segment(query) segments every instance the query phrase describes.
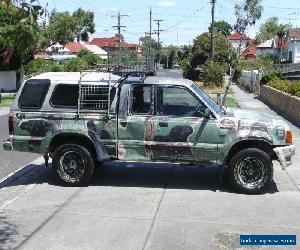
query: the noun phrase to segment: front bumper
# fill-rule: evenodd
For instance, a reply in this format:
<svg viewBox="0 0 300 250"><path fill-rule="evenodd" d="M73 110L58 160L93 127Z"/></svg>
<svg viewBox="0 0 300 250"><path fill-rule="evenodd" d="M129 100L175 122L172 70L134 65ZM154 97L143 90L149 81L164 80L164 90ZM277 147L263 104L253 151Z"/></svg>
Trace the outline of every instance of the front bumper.
<svg viewBox="0 0 300 250"><path fill-rule="evenodd" d="M3 143L3 149L6 151L12 151L13 150L13 146L11 141L9 140L5 141Z"/></svg>
<svg viewBox="0 0 300 250"><path fill-rule="evenodd" d="M290 166L292 163L291 157L294 155L295 155L295 145L289 145L291 146L278 147L274 148L274 150L278 157L280 163L283 170L287 168L286 167Z"/></svg>

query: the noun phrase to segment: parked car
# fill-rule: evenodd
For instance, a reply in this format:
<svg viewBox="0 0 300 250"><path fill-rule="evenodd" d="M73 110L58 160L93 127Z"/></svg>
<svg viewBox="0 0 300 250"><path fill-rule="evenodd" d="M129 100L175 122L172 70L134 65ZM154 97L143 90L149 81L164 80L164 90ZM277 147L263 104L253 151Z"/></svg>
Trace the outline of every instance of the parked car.
<svg viewBox="0 0 300 250"><path fill-rule="evenodd" d="M173 69L178 69L179 71L180 67L178 64L174 64L173 67Z"/></svg>
<svg viewBox="0 0 300 250"><path fill-rule="evenodd" d="M200 165L212 164L220 166L221 171L225 165L229 167L229 179L235 189L240 192L250 194L263 192L273 179L273 167L272 160L279 160L282 170L291 165L291 158L295 153L295 147L292 143L292 133L288 125L276 117L251 111L225 108L219 105L190 80L160 77L131 77L117 81L119 77L105 73L93 73L82 76L78 73L45 73L25 81L22 85L13 104L9 118L9 127L10 139L3 144L4 149L37 153L44 155L45 159L52 158L52 168L58 180L67 185L83 185L88 183L93 174L96 161L101 162L113 159L138 162L167 162Z"/></svg>

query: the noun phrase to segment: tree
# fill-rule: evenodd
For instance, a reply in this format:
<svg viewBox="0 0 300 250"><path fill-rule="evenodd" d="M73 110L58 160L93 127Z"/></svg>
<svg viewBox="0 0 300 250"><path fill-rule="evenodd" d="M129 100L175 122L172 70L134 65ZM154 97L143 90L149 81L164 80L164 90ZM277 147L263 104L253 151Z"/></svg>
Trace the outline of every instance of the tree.
<svg viewBox="0 0 300 250"><path fill-rule="evenodd" d="M229 36L233 28L232 27L229 23L223 20L222 20L215 22L215 25L214 25L216 33L217 32L219 32L225 36ZM210 34L212 31L212 25L210 25L209 30Z"/></svg>
<svg viewBox="0 0 300 250"><path fill-rule="evenodd" d="M162 45L157 43L156 40L155 40L149 36L144 36L146 37L140 37L140 39L139 39L141 43L141 49L143 53L148 53L150 48L151 48L151 52L154 57L155 61L159 60L158 59L158 50L161 49L162 49Z"/></svg>
<svg viewBox="0 0 300 250"><path fill-rule="evenodd" d="M74 39L76 35L75 34L76 25L75 20L70 14L69 12L56 12L55 10L51 12L49 20L49 24L46 30L46 34L48 42L49 42L49 46L53 44L58 43L62 45L66 45L69 42L73 42Z"/></svg>
<svg viewBox="0 0 300 250"><path fill-rule="evenodd" d="M286 33L286 27L287 29L286 25L280 25L280 27L278 27L277 34L276 34L279 39L279 48L278 48L279 50L278 55L279 53L278 59L278 63L282 62L281 61L282 55L283 39Z"/></svg>
<svg viewBox="0 0 300 250"><path fill-rule="evenodd" d="M94 16L93 12L85 11L80 8L79 9L72 14L72 15L68 12L60 12L52 11L49 20L49 24L45 32L49 43L48 46L52 44L59 43L62 45L64 45L77 39L77 43L81 40L87 42L89 38L89 34L91 34L95 32Z"/></svg>
<svg viewBox="0 0 300 250"><path fill-rule="evenodd" d="M98 65L96 64L100 64L102 61L100 57L96 55L92 52L86 49L81 49L78 54L78 58L80 58L84 60L88 63L88 65L92 67Z"/></svg>
<svg viewBox="0 0 300 250"><path fill-rule="evenodd" d="M194 39L194 43L192 49L192 53L191 64L193 68L196 68L198 65L202 65L209 57L210 59L211 47L211 40L210 33L206 32L198 36ZM215 60L216 62L225 63L230 63L233 56L234 52L231 45L228 41L226 37L220 33L218 33L215 37L216 42L215 53Z"/></svg>
<svg viewBox="0 0 300 250"><path fill-rule="evenodd" d="M41 37L41 29L38 23L38 19L42 17L47 12L34 0L30 0L30 4L25 1L13 1L8 0L0 2L0 58L2 62L0 65L2 69L22 69L24 64L28 62L40 45ZM21 73L21 79L22 77L22 71Z"/></svg>
<svg viewBox="0 0 300 250"><path fill-rule="evenodd" d="M261 4L261 0L245 0L244 4L242 5L236 4L235 7L235 13L237 20L236 19L236 24L234 26L234 30L242 34L239 46L239 50L238 53L240 56L241 52L241 46L245 36L245 32L248 27L253 25L257 22L256 21L260 19L262 15L263 8Z"/></svg>
<svg viewBox="0 0 300 250"><path fill-rule="evenodd" d="M276 17L270 17L270 18L266 20L266 22L261 25L257 34L255 38L256 43L259 44L263 42L273 38L277 36L278 32L279 32L285 29L285 25L281 24L278 23L278 18Z"/></svg>
<svg viewBox="0 0 300 250"><path fill-rule="evenodd" d="M81 40L87 42L88 42L89 38L89 34L91 34L95 33L94 13L89 11L85 11L81 8L80 8L74 12L72 16L74 18L75 26L75 36L78 42Z"/></svg>

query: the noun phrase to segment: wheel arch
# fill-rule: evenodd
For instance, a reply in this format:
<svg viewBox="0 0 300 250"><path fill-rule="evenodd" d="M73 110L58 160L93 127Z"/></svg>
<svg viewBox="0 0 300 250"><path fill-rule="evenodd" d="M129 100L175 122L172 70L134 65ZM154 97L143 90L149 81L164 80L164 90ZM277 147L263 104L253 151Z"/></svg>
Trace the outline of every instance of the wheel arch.
<svg viewBox="0 0 300 250"><path fill-rule="evenodd" d="M228 151L223 162L224 165L228 165L232 157L238 152L244 149L251 148L256 148L261 150L267 154L268 155L269 155L272 160L276 160L277 158L276 154L273 150L275 146L271 144L267 141L266 140L250 139L244 139L246 140L241 140L233 144Z"/></svg>
<svg viewBox="0 0 300 250"><path fill-rule="evenodd" d="M102 160L101 159L100 154L99 150L100 150L96 143L91 140L91 138L85 135L76 133L70 133L62 132L64 133L59 133L53 136L49 144L48 149L50 156L52 156L57 148L62 145L65 144L77 144L82 146L88 149L91 153L94 159ZM103 148L105 147L101 147L101 151Z"/></svg>

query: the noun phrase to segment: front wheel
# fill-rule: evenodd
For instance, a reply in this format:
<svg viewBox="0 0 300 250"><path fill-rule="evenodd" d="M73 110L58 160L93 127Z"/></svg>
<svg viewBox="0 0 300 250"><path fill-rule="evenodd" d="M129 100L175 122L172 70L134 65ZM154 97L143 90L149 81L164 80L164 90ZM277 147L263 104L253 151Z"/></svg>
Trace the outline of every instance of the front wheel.
<svg viewBox="0 0 300 250"><path fill-rule="evenodd" d="M94 161L90 152L85 148L79 145L75 144L64 144L57 149L54 154L52 165L53 165L53 170L56 177L62 184L70 186L81 186L86 184L91 178L94 172Z"/></svg>
<svg viewBox="0 0 300 250"><path fill-rule="evenodd" d="M273 166L271 158L262 150L253 148L249 148L240 151L234 155L230 161L229 166L229 178L232 185L238 192L249 194L255 194L262 193L269 185L273 178Z"/></svg>

